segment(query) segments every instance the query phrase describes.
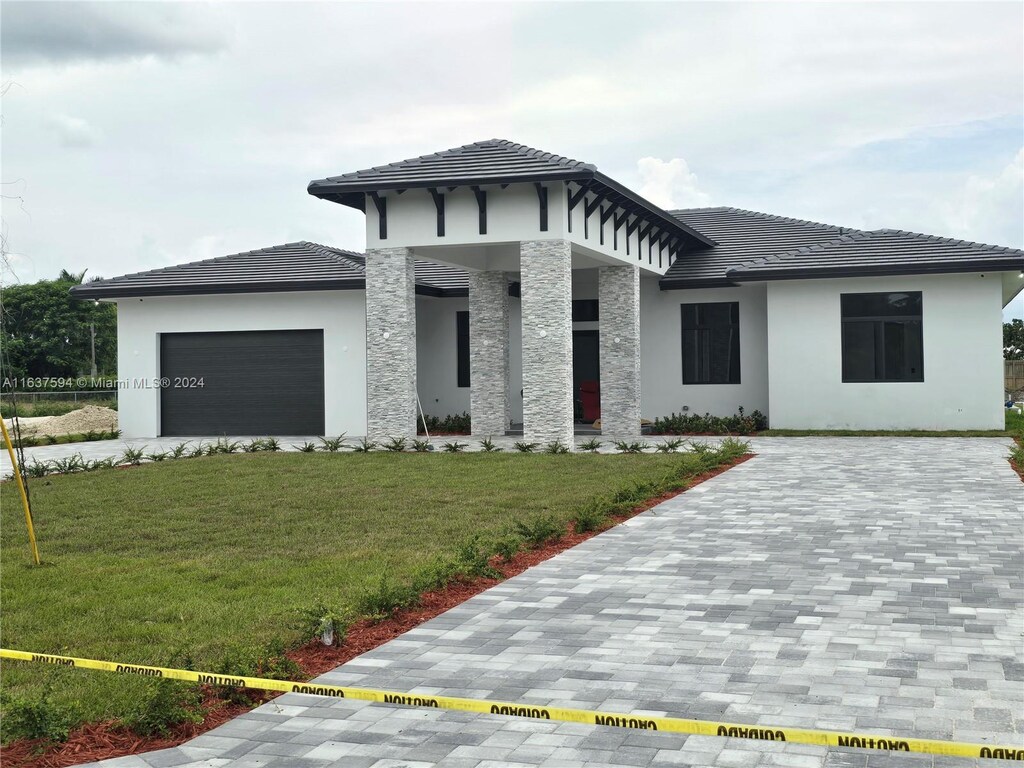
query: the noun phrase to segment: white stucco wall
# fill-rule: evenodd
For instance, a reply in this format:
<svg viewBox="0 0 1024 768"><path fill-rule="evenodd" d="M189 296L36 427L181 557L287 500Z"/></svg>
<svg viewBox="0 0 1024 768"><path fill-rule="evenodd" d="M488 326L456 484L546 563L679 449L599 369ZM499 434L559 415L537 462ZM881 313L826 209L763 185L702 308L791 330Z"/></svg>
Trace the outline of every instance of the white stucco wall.
<svg viewBox="0 0 1024 768"><path fill-rule="evenodd" d="M428 415L441 417L470 411L470 388L458 388L457 383L457 361L456 312L468 310L468 298L440 298L417 296L417 384L423 408ZM509 325L510 385L509 390L511 418L518 423L522 421L522 365L520 300L510 296Z"/></svg>
<svg viewBox="0 0 1024 768"><path fill-rule="evenodd" d="M1003 368L1001 350L1002 276L972 274L775 282L768 285L768 326L770 417L773 428L864 429L1003 429ZM840 293L921 290L924 382L842 383Z"/></svg>
<svg viewBox="0 0 1024 768"><path fill-rule="evenodd" d="M682 412L686 405L689 413L725 416L735 414L741 405L748 414L756 410L769 414L766 315L766 294L764 286L752 286L661 291L656 279L641 279L641 385L642 417L652 419ZM740 384L682 384L682 366L681 303L739 301L740 323Z"/></svg>
<svg viewBox="0 0 1024 768"><path fill-rule="evenodd" d="M600 209L595 209L586 218L584 201L580 201L572 212L572 225L570 231L566 188L562 182L550 182L545 185L548 190L548 229L540 231L539 202L534 184L485 185L480 188L487 193L487 233L479 233L479 210L473 190L465 186L445 192L445 235L437 236L437 211L433 199L426 189L409 189L401 194L391 191L381 193L387 200L387 237L381 240L379 216L375 205L367 196L365 214L367 248L411 247L425 249L417 255L472 268L513 270L517 267L504 259L494 262L495 252L487 253L483 246L516 244L515 260L518 260L518 242L526 240L565 239L572 243L576 254L584 253L600 262L614 265L620 263L637 264L647 272L662 274L669 268L667 249L663 249L661 264L657 247L652 252L645 239L641 255L638 251L636 231L630 238L627 254L626 224L620 225L617 241L613 229L614 218L606 221L601 238ZM452 252L445 254L444 247L453 248Z"/></svg>
<svg viewBox="0 0 1024 768"><path fill-rule="evenodd" d="M366 428L365 302L363 291L317 292L138 298L118 299L118 371L120 380L127 382L159 379L159 334L164 333L187 332L320 329L324 330L325 374L325 428L328 435L364 435ZM154 437L160 434L160 389L131 386L120 389L118 397L119 426L125 437Z"/></svg>

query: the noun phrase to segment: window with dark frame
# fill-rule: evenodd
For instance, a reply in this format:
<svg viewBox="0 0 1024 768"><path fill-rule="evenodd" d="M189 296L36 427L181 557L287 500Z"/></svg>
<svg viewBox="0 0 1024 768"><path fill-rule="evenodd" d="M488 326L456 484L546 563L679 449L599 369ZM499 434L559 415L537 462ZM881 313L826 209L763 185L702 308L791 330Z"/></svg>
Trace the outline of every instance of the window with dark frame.
<svg viewBox="0 0 1024 768"><path fill-rule="evenodd" d="M683 384L740 384L739 302L687 303L681 305L682 337L682 370Z"/></svg>
<svg viewBox="0 0 1024 768"><path fill-rule="evenodd" d="M457 388L470 388L470 347L469 324L469 311L458 311L456 316L457 360Z"/></svg>
<svg viewBox="0 0 1024 768"><path fill-rule="evenodd" d="M846 383L867 382L922 382L923 376L922 292L889 292L881 293L841 294L842 350L842 381Z"/></svg>
<svg viewBox="0 0 1024 768"><path fill-rule="evenodd" d="M572 322L592 322L599 321L599 302L595 299L581 299L572 301Z"/></svg>

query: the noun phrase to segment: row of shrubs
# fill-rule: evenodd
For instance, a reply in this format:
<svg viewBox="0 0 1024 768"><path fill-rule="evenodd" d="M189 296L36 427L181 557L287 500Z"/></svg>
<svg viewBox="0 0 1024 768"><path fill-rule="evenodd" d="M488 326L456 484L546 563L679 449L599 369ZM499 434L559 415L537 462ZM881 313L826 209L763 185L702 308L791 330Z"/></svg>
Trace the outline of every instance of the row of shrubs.
<svg viewBox="0 0 1024 768"><path fill-rule="evenodd" d="M520 551L541 548L569 533L567 527L552 514L544 513L512 521L502 534L489 541L478 534L467 539L450 554L437 557L406 581L397 582L386 574L362 589L349 606L333 607L320 600L297 611L294 626L303 642L316 637L327 644L341 645L350 626L358 620L384 621L401 610L417 606L423 594L438 590L453 583L482 577L502 578L498 565L510 563ZM646 500L687 488L694 476L745 455L750 444L727 437L716 447L694 442L692 453L658 480L631 482L610 494L592 499L576 508L569 519L573 533L600 531L611 523L613 518L627 513ZM173 727L186 722L201 722L205 715L199 690L192 684L167 679L147 681L147 691L122 723L141 736L167 735ZM63 741L78 720L73 706L58 704L51 699L49 685L35 698L3 696L3 742L21 738ZM221 675L259 677L297 681L303 670L286 656L287 645L277 639L263 646L227 649L218 661L203 669ZM213 689L219 699L251 706L261 699L259 692L219 685ZM164 663L175 668L196 669L195 660L179 654Z"/></svg>
<svg viewBox="0 0 1024 768"><path fill-rule="evenodd" d="M754 410L751 414L747 415L741 406L737 414L725 417L715 416L707 413L703 415L683 413L672 413L669 417L656 418L651 428L651 434L664 435L696 434L701 435L725 435L729 434L750 435L768 429L768 418L758 410Z"/></svg>
<svg viewBox="0 0 1024 768"><path fill-rule="evenodd" d="M9 417L16 415L24 418L35 417L61 416L87 406L102 407L117 411L117 399L100 399L62 400L14 401L7 397L0 399L5 414Z"/></svg>
<svg viewBox="0 0 1024 768"><path fill-rule="evenodd" d="M462 413L441 417L426 415L420 415L418 422L418 433L445 434L469 434L471 430L471 419L469 413Z"/></svg>
<svg viewBox="0 0 1024 768"><path fill-rule="evenodd" d="M137 466L141 463L239 453L278 452L283 449L278 439L270 437L243 442L223 438L211 443L181 443L168 450L149 452L144 448L126 447L121 456L98 459L86 459L79 453L66 457L42 461L35 457L25 465L25 474L30 478L41 478L49 475L87 472L124 466ZM410 442L404 437L392 438L381 444L364 439L348 445L341 435L335 438L321 438L319 443L307 442L293 447L302 452L338 452L345 449L365 453L380 449L391 452L426 452L432 450L430 441L417 439ZM520 441L513 444L516 451L523 453L568 454L570 449L559 440L545 444ZM645 441L617 441L611 444L620 453L646 453L653 447ZM675 453L685 446L686 440L671 438L653 446L654 452ZM442 444L441 451L447 453L462 453L469 447L468 443L449 441ZM605 444L595 438L580 444L580 450L595 453ZM487 453L504 451L489 438L479 441L480 451ZM703 446L699 443L691 443L691 450L701 450Z"/></svg>
<svg viewBox="0 0 1024 768"><path fill-rule="evenodd" d="M709 413L703 414L673 413L667 417L655 418L650 432L657 435L692 434L725 435L731 434L750 435L768 429L767 417L757 409L747 416L742 405L736 414L729 416L714 416ZM469 413L462 413L441 418L434 416L419 417L419 433L424 434L424 425L428 433L469 434L471 430L471 421Z"/></svg>
<svg viewBox="0 0 1024 768"><path fill-rule="evenodd" d="M28 448L37 446L81 442L88 442L115 439L121 435L120 430L90 430L86 432L61 435L24 435L19 439L14 439L14 447Z"/></svg>

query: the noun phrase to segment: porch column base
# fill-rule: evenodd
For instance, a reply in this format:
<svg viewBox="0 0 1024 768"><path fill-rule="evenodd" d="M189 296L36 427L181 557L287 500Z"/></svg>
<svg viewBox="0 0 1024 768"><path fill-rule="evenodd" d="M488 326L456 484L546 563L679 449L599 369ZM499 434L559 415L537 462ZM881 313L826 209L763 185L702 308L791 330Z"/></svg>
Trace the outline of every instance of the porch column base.
<svg viewBox="0 0 1024 768"><path fill-rule="evenodd" d="M520 242L524 440L543 445L557 441L572 450L574 445L572 374L572 329L571 312L572 280L570 243L564 239Z"/></svg>
<svg viewBox="0 0 1024 768"><path fill-rule="evenodd" d="M366 354L367 378L367 437L374 442L394 437L415 438L417 432L416 371L415 261L409 248L367 249L366 260Z"/></svg>
<svg viewBox="0 0 1024 768"><path fill-rule="evenodd" d="M602 436L627 438L639 436L641 431L640 314L639 268L634 265L599 268L600 376L601 419Z"/></svg>
<svg viewBox="0 0 1024 768"><path fill-rule="evenodd" d="M510 424L509 395L509 338L508 333L509 311L508 280L505 272L499 271L469 272L470 372L471 432L474 437L504 436Z"/></svg>

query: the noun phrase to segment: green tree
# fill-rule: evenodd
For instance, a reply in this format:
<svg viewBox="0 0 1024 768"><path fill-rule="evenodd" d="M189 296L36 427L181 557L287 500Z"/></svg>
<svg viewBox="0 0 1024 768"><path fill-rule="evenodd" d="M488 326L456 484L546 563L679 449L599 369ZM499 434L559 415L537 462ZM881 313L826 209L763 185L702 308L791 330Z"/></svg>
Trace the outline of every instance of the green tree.
<svg viewBox="0 0 1024 768"><path fill-rule="evenodd" d="M116 306L109 303L99 303L72 298L69 288L84 282L85 272L74 274L63 269L55 280L42 280L35 283L12 285L0 288L0 339L3 345L3 377L62 377L88 375L91 370L91 325L95 328L96 363L99 375L116 374Z"/></svg>
<svg viewBox="0 0 1024 768"><path fill-rule="evenodd" d="M1017 360L1024 359L1024 320L1020 319L1013 319L1012 321L1003 325L1003 336L1004 358L1010 360Z"/></svg>

